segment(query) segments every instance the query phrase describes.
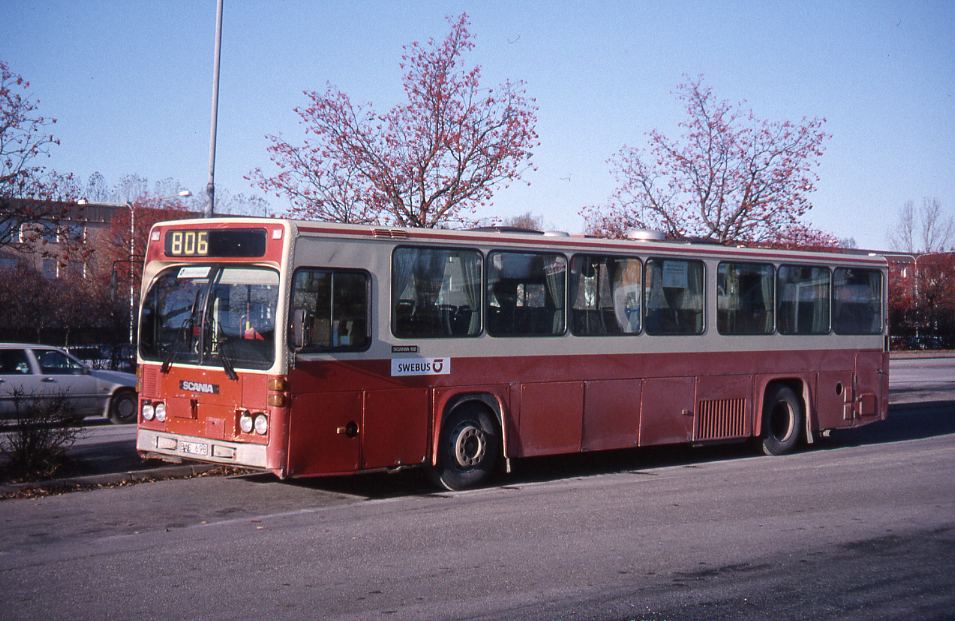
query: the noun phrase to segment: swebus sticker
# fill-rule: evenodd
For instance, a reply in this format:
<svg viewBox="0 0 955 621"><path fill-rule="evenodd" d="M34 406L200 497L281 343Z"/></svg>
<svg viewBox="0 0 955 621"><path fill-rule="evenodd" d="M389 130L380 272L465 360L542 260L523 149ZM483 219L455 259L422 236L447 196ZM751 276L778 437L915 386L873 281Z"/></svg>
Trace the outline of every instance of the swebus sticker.
<svg viewBox="0 0 955 621"><path fill-rule="evenodd" d="M410 376L433 375L449 375L451 372L451 358L391 358L391 376Z"/></svg>

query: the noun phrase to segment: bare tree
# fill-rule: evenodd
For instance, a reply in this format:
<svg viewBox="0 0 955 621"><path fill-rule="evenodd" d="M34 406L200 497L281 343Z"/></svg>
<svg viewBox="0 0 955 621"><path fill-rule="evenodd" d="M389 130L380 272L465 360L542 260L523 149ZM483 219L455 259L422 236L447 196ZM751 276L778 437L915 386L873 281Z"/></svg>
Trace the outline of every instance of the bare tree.
<svg viewBox="0 0 955 621"><path fill-rule="evenodd" d="M924 253L939 252L951 247L955 236L955 218L950 214L945 213L939 199L924 197L921 208L916 209L913 201L907 201L899 211L896 225L888 233L889 242L892 248L899 251Z"/></svg>
<svg viewBox="0 0 955 621"><path fill-rule="evenodd" d="M532 212L528 211L521 214L505 219L502 224L506 226L541 231L543 231L545 227L543 216L535 215Z"/></svg>
<svg viewBox="0 0 955 621"><path fill-rule="evenodd" d="M60 174L40 164L49 154L50 149L60 143L50 130L57 120L38 114L39 102L28 93L29 82L11 70L7 64L0 59L0 248L18 243L24 234L41 237L51 231L59 233L59 224L70 212L76 193L75 183L71 175Z"/></svg>

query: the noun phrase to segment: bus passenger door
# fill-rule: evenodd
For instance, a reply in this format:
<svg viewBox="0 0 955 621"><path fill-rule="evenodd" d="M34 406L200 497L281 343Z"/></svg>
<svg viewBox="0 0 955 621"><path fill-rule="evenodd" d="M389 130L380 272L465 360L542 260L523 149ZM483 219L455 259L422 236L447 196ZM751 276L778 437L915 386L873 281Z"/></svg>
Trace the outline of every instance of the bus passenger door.
<svg viewBox="0 0 955 621"><path fill-rule="evenodd" d="M652 378L644 380L640 418L639 446L644 446L687 442L692 440L694 418L693 413L695 397L695 377L679 377L675 378Z"/></svg>

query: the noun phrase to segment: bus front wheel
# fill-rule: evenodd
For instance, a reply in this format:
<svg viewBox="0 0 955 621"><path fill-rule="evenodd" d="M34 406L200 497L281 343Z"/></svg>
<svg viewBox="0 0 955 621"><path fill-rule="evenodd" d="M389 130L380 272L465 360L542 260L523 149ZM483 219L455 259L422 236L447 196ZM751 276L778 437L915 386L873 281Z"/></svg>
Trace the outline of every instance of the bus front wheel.
<svg viewBox="0 0 955 621"><path fill-rule="evenodd" d="M487 481L497 464L500 451L500 439L496 424L492 416L485 408L475 405L464 405L454 409L444 422L440 433L437 465L432 471L432 479L439 485L449 490L459 490L479 485Z"/></svg>
<svg viewBox="0 0 955 621"><path fill-rule="evenodd" d="M795 393L789 386L779 385L767 392L763 408L762 427L762 447L765 454L773 456L785 454L793 450L798 442L803 426L803 413L800 401Z"/></svg>

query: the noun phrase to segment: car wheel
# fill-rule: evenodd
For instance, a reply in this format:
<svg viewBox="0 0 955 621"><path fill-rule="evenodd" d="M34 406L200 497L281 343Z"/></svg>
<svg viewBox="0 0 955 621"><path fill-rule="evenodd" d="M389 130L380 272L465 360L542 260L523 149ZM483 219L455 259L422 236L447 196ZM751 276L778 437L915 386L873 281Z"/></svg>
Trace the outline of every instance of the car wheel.
<svg viewBox="0 0 955 621"><path fill-rule="evenodd" d="M123 424L135 422L137 417L137 398L136 393L129 391L121 391L113 395L110 403L109 418L112 423L117 424Z"/></svg>

